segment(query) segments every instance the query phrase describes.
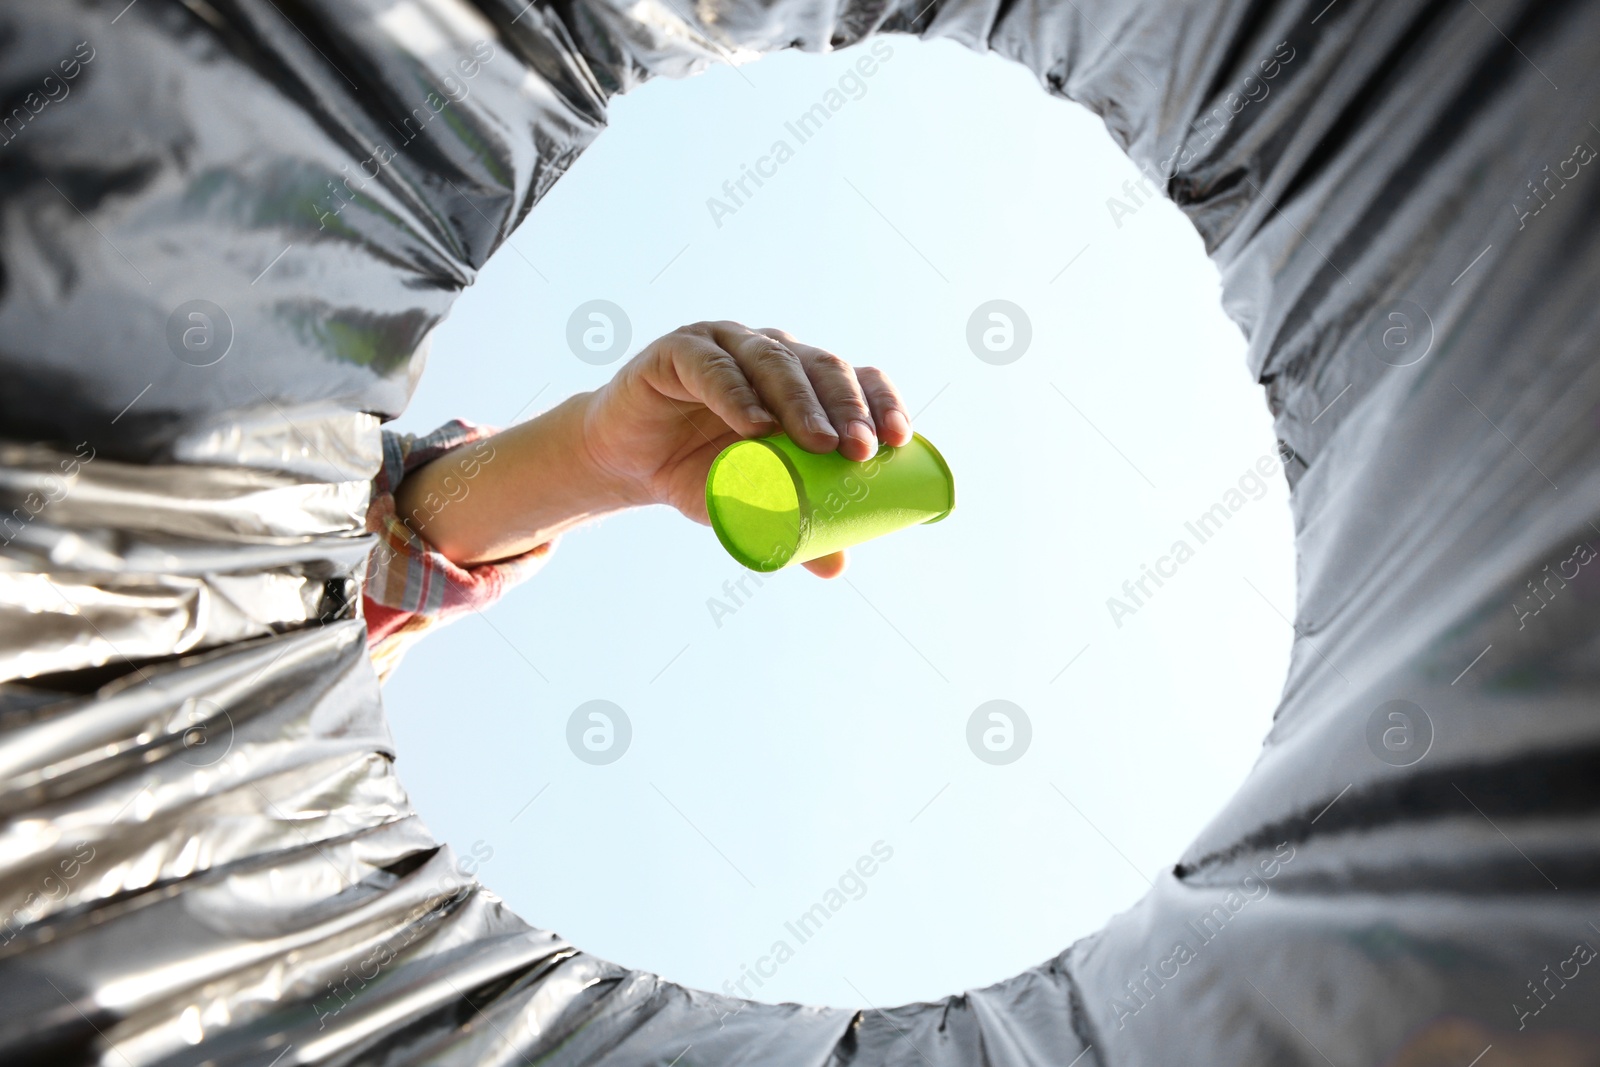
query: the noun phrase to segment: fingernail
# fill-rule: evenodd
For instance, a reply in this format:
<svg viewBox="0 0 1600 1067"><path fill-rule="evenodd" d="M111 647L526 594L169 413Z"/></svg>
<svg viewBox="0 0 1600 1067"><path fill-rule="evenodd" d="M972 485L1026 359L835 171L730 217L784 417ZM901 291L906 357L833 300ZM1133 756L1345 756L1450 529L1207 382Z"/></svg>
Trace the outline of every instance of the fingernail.
<svg viewBox="0 0 1600 1067"><path fill-rule="evenodd" d="M898 439L910 437L909 421L903 413L897 409L891 409L885 415L883 420L888 434Z"/></svg>
<svg viewBox="0 0 1600 1067"><path fill-rule="evenodd" d="M773 416L766 410L760 406L752 405L745 409L746 418L753 423L770 423L774 421Z"/></svg>
<svg viewBox="0 0 1600 1067"><path fill-rule="evenodd" d="M869 452L876 452L878 445L874 432L868 424L859 420L851 422L847 428L847 435L860 441L865 445Z"/></svg>
<svg viewBox="0 0 1600 1067"><path fill-rule="evenodd" d="M806 425L809 430L820 435L834 437L839 436L828 420L819 414L812 414L806 417Z"/></svg>

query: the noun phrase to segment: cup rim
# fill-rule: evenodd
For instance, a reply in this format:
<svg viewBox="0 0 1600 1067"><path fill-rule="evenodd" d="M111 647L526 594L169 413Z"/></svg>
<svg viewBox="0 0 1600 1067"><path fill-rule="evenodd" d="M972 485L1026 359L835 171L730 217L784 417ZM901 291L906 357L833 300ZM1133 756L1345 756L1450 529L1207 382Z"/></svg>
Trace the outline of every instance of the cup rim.
<svg viewBox="0 0 1600 1067"><path fill-rule="evenodd" d="M913 439L922 442L944 473L946 484L949 490L949 502L947 508L940 514L924 521L921 525L926 525L936 523L948 517L953 511L956 505L955 494L955 481L953 472L940 451L926 438L918 432L913 431Z"/></svg>
<svg viewBox="0 0 1600 1067"><path fill-rule="evenodd" d="M759 438L744 438L729 445L718 453L707 473L705 492L707 512L714 532L725 550L740 564L759 573L769 573L782 569L795 559L804 544L812 506L806 494L803 480L790 458L769 439L775 435ZM726 529L713 499L712 488L718 467L737 449L746 445L761 446L779 459L788 475L796 495L799 526L792 542L777 561L761 560L746 553L738 547Z"/></svg>

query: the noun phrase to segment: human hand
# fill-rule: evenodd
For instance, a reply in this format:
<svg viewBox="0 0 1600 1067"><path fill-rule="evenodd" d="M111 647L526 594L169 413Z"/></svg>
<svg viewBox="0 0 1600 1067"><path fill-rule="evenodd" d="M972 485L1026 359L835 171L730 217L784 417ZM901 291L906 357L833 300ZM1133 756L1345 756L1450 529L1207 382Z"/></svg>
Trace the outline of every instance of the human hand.
<svg viewBox="0 0 1600 1067"><path fill-rule="evenodd" d="M713 459L727 444L784 430L803 448L818 453L834 451L859 462L874 456L880 441L900 447L911 440L911 427L900 398L886 377L874 368L854 368L833 354L804 344L780 330L753 331L730 321L685 326L650 344L598 391L574 395L534 418L499 433L490 440L488 458L475 458L479 449L452 451L406 474L394 493L397 513L438 551L462 566L515 557L584 522L632 506L667 503L697 522L708 523L703 486ZM822 577L836 577L846 566L842 551L803 564Z"/></svg>
<svg viewBox="0 0 1600 1067"><path fill-rule="evenodd" d="M742 438L764 436L782 430L807 451L822 453L836 450L847 459L864 461L876 453L879 441L898 447L909 443L913 432L899 395L884 373L872 367L856 368L830 352L804 344L780 329L753 330L730 321L686 325L648 345L602 388L587 395L581 422L583 450L602 480L628 505L667 503L698 523L709 524L703 493L710 464L724 447ZM845 554L841 551L803 564L821 577L835 577L845 569Z"/></svg>

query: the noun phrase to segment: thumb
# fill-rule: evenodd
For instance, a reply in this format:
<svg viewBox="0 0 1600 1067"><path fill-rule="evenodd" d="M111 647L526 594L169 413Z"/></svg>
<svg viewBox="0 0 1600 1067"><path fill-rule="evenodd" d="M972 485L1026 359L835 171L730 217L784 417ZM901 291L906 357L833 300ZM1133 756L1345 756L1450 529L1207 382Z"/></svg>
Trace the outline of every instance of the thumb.
<svg viewBox="0 0 1600 1067"><path fill-rule="evenodd" d="M802 564L804 568L821 578L828 579L837 578L845 572L848 558L845 552L841 550L806 562Z"/></svg>

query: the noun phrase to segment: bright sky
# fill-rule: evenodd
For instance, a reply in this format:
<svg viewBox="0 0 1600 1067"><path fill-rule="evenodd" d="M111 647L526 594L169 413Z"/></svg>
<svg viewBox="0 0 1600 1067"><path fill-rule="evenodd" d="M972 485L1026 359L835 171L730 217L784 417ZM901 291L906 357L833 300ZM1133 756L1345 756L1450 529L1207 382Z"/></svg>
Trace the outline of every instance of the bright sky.
<svg viewBox="0 0 1600 1067"><path fill-rule="evenodd" d="M867 1007L936 997L1002 979L1051 956L1134 903L1233 791L1255 758L1279 694L1292 634L1292 531L1282 474L1253 475L1274 448L1266 406L1244 367L1244 340L1218 308L1218 277L1177 208L1123 192L1139 176L1088 111L1047 97L1023 68L955 46L891 37L861 74L862 47L822 57L789 53L681 82L656 81L614 103L610 128L534 212L436 335L427 375L399 428L422 432L456 415L501 426L604 382L619 366L582 362L567 345L569 316L589 300L613 301L632 325L628 355L676 325L709 317L775 327L890 373L957 477L956 513L856 549L847 581L826 583L792 567L732 600L724 587L744 574L708 530L662 508L627 514L568 535L545 570L488 612L440 631L416 648L386 689L404 780L429 827L460 851L493 849L479 876L522 916L596 954L700 988L746 990L757 998ZM622 758L596 766L568 748L568 718L594 699L623 708L633 735ZM1031 328L1030 345L1009 363L980 360L968 343L969 318L993 299L1020 307ZM1020 707L1032 732L1020 759L992 765L968 747L969 719L995 699ZM706 204L749 166L770 174L728 213ZM842 104L804 143L787 126L818 102ZM1203 542L1185 526L1219 503L1230 517ZM1150 566L1170 575L1131 601L1122 590ZM1137 609L1113 619L1111 596Z"/></svg>

